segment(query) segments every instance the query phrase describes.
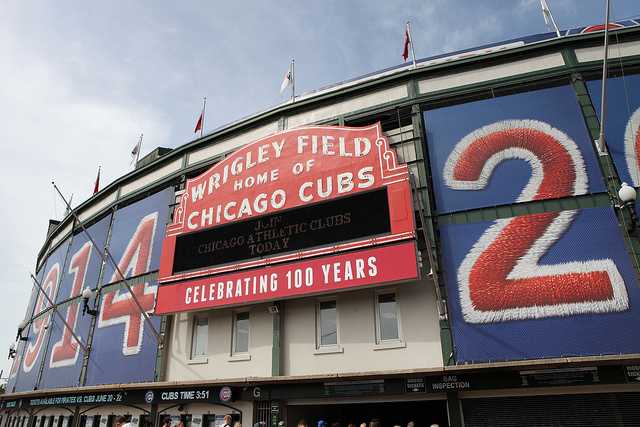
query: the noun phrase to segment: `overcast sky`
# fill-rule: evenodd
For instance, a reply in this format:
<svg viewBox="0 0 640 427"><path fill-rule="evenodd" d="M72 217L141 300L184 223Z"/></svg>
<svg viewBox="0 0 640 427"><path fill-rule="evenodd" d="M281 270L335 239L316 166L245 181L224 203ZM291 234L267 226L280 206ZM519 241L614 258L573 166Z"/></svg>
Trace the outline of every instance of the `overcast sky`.
<svg viewBox="0 0 640 427"><path fill-rule="evenodd" d="M9 364L4 355L23 316L31 286L28 277L44 239L49 218L59 218L64 211L49 182L54 178L67 195L74 193L74 202L82 202L90 195L98 165L103 166L103 185L130 170L128 154L142 131L145 135L142 155L157 146L176 147L192 139L203 96L207 97L206 131L284 101L278 89L291 57L296 59L296 86L299 93L400 63L404 22L411 19L416 55L420 58L530 34L547 32L538 0L449 0L221 1L144 1L114 0L102 2L0 0L0 145L2 149L0 229L2 238L0 280L4 305L0 312L0 367L7 371ZM559 25L564 29L603 22L604 0L547 0ZM640 15L639 0L613 0L612 18L619 19Z"/></svg>

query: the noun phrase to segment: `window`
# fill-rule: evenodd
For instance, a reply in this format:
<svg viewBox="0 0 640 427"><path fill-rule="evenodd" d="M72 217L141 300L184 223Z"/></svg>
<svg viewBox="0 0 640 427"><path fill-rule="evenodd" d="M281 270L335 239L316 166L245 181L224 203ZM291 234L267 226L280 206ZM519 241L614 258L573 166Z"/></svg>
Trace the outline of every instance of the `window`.
<svg viewBox="0 0 640 427"><path fill-rule="evenodd" d="M337 323L337 311L336 301L322 301L317 304L317 343L318 347L329 346L335 346L338 344Z"/></svg>
<svg viewBox="0 0 640 427"><path fill-rule="evenodd" d="M399 318L397 308L396 297L395 293L385 293L376 295L376 324L377 338L378 342L391 341L396 341L400 340L399 323Z"/></svg>
<svg viewBox="0 0 640 427"><path fill-rule="evenodd" d="M248 353L249 337L249 312L241 312L235 314L233 329L233 354L242 353Z"/></svg>
<svg viewBox="0 0 640 427"><path fill-rule="evenodd" d="M207 355L208 335L208 318L204 316L194 316L193 323L192 337L191 352L191 359L202 357Z"/></svg>

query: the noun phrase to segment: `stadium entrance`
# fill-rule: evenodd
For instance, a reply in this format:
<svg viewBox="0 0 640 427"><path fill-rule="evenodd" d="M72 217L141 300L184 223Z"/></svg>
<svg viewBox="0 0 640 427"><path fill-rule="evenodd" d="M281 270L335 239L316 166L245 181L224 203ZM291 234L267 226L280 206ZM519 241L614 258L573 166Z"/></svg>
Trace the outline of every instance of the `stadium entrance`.
<svg viewBox="0 0 640 427"><path fill-rule="evenodd" d="M425 400L421 401L381 402L376 401L353 403L343 403L337 402L333 403L295 404L289 403L287 407L286 426L295 427L300 419L304 419L310 427L317 427L318 421L322 420L326 421L329 427L336 422L342 427L346 427L352 423L358 426L362 423L368 423L373 419L378 419L383 427L390 427L397 426L406 427L408 422L413 421L416 427L428 427L435 424L441 427L448 426L447 405L446 400Z"/></svg>

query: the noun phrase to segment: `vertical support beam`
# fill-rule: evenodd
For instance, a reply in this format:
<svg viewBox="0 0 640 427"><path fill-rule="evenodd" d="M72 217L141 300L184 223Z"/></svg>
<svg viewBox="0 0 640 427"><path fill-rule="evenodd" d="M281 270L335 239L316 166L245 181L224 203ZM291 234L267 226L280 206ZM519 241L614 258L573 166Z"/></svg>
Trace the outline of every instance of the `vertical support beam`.
<svg viewBox="0 0 640 427"><path fill-rule="evenodd" d="M591 138L594 140L598 138L600 129L598 117L582 75L578 73L571 74L571 82L576 94L578 102ZM610 155L597 156L600 168L603 175L610 203L614 207L619 204L617 193L621 185L621 181L618 174L612 159ZM628 251L635 256L631 256L633 264L636 270L636 274L640 277L640 241L637 235L631 235L625 225L631 223L631 216L627 209L620 209L614 208L621 224L622 232ZM571 55L574 54L572 50L564 61L571 60Z"/></svg>
<svg viewBox="0 0 640 427"><path fill-rule="evenodd" d="M287 117L285 116L281 116L278 120L277 125L278 123L278 131L283 131L287 129Z"/></svg>
<svg viewBox="0 0 640 427"><path fill-rule="evenodd" d="M461 401L458 397L458 393L454 391L447 393L447 408L449 420L449 427L464 427L464 420Z"/></svg>
<svg viewBox="0 0 640 427"><path fill-rule="evenodd" d="M431 267L436 273L437 277L442 277L440 268L439 253L436 241L436 218L433 214L433 196L431 176L428 159L428 151L426 147L426 141L421 109L419 104L412 105L412 123L416 140L416 157L424 159L419 170L424 170L427 192L423 198L421 193L417 196L422 197L425 215L424 222L427 229L425 231L428 238L427 244L431 245L431 249L433 257L436 261ZM455 364L453 339L449 322L448 316L442 316L439 320L442 357L444 365L448 365ZM442 281L438 284L444 310L449 310L446 303L447 299L446 287Z"/></svg>
<svg viewBox="0 0 640 427"><path fill-rule="evenodd" d="M161 316L160 332L161 336L165 337L162 341L157 343L156 363L155 367L154 374L155 381L164 381L166 374L166 365L168 349L168 345L166 341L166 337L170 336L166 333L170 330L172 323L173 315L168 316Z"/></svg>
<svg viewBox="0 0 640 427"><path fill-rule="evenodd" d="M155 427L159 425L158 419L158 405L159 404L155 403L151 405L149 417L151 422L151 427Z"/></svg>
<svg viewBox="0 0 640 427"><path fill-rule="evenodd" d="M106 263L106 258L103 256L98 277L97 287L98 291L96 297L96 304L98 308L98 314L95 316L91 316L91 320L86 340L86 344L88 351L83 357L82 367L80 372L79 385L82 386L86 385L87 377L87 372L92 349L92 344L94 332L97 322L97 316L99 317L102 284L103 280ZM115 205L112 209L110 222L106 239L105 246L109 246L111 238L113 223L116 211ZM76 425L69 427L77 427ZM75 417L74 419L74 425L75 423Z"/></svg>
<svg viewBox="0 0 640 427"><path fill-rule="evenodd" d="M271 376L278 376L282 375L281 344L281 332L282 312L284 307L282 303L277 302L273 304L278 308L278 312L272 314L273 329L272 344L272 369Z"/></svg>
<svg viewBox="0 0 640 427"><path fill-rule="evenodd" d="M69 424L68 427L79 427L80 425L80 417L81 419L80 412L80 406L76 406L74 412L73 416L72 423Z"/></svg>

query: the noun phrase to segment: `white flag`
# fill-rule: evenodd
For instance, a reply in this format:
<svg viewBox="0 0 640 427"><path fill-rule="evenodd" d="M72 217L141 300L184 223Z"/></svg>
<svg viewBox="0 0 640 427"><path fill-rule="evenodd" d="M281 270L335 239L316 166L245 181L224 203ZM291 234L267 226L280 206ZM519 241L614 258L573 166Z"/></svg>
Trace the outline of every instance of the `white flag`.
<svg viewBox="0 0 640 427"><path fill-rule="evenodd" d="M292 68L292 64L290 64L288 69L284 76L284 78L281 84L280 93L284 92L285 89L291 84L293 79Z"/></svg>
<svg viewBox="0 0 640 427"><path fill-rule="evenodd" d="M139 140L136 144L131 151L131 160L130 164L132 164L137 160L139 152L141 148L142 140L143 135L141 133Z"/></svg>

